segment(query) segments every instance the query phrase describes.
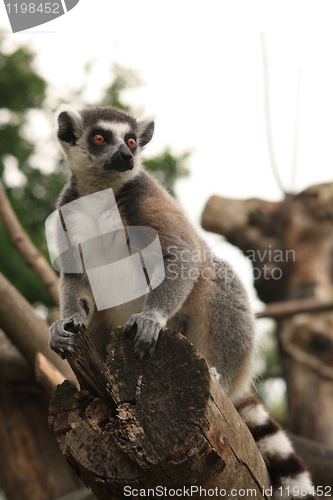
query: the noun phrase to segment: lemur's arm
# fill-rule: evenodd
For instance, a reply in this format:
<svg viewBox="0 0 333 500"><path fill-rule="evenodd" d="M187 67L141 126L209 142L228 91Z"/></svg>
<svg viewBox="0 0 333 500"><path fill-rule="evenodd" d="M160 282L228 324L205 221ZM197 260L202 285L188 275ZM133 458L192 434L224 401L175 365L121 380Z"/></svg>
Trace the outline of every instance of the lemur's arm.
<svg viewBox="0 0 333 500"><path fill-rule="evenodd" d="M193 272L197 270L197 264L189 259L182 259L182 253L191 250L187 247L183 246L172 246L172 254L168 253L164 255L164 259L165 277L162 283L148 294L143 312L141 313L132 315L125 325L125 331L128 331L135 323L137 327L137 331L134 343L134 349L137 355L141 358L148 352L153 354L158 338L160 330L167 322L181 307L189 295L193 287L199 273Z"/></svg>
<svg viewBox="0 0 333 500"><path fill-rule="evenodd" d="M66 352L75 352L75 348L76 340L75 335L80 329L83 324L88 324L94 308L94 302L89 287L85 286L85 282L82 275L74 274L62 274L60 281L60 298L61 296L60 311L61 319L52 324L50 329L49 346L53 350L63 358Z"/></svg>

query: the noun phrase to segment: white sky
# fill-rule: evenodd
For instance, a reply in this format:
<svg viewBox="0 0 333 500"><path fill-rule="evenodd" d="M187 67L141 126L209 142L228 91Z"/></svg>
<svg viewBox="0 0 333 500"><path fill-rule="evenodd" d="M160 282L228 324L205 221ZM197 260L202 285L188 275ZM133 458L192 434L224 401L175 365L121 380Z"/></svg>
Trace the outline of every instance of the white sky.
<svg viewBox="0 0 333 500"><path fill-rule="evenodd" d="M160 2L149 0L119 2L108 0L80 0L79 4L67 14L45 25L10 36L10 41L29 41L38 55L38 66L45 78L52 83L54 94L63 95L67 86L78 86L82 80L84 63L95 58L94 73L89 86L89 97L97 101L101 90L109 81L109 67L114 62L137 69L146 84L144 88L126 94L130 102L158 116L156 135L146 154L155 153L169 143L176 152L191 148L195 151L189 164L192 174L189 180L179 182L178 192L183 204L192 217L199 217L206 199L213 193L239 198L256 196L274 200L282 198L269 165L264 122L263 93L263 71L259 33L265 33L269 61L272 123L276 156L281 176L286 187L290 186L295 107L298 68L302 68L301 103L297 190L313 184L332 180L333 152L333 36L332 23L333 5L331 1L243 1L209 0L205 2L176 1ZM1 28L9 32L10 28L4 5L0 3Z"/></svg>

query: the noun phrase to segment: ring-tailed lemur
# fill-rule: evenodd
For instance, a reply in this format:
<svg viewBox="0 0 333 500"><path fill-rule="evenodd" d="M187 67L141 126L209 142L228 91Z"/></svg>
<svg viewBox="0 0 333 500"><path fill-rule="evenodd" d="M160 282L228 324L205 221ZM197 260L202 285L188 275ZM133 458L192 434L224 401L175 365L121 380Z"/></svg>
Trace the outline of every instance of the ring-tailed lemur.
<svg viewBox="0 0 333 500"><path fill-rule="evenodd" d="M183 333L203 354L223 389L232 401L252 433L269 471L276 498L289 498L286 487L298 487L300 498L311 498L313 489L309 475L296 455L286 435L251 394L251 383L253 379L253 362L255 346L254 323L246 293L240 280L228 263L212 255L207 245L188 220L174 199L141 167L140 152L152 138L154 130L154 120L149 118L138 120L121 111L111 108L88 108L78 112L65 105L58 112L58 138L66 156L72 174L59 199L58 208L87 195L112 188L124 226L147 226L155 229L159 237L165 265L165 280L144 297L107 310L98 311L86 275L62 273L60 299L61 318L50 327L50 347L64 358L66 351L75 352L75 336L81 325L86 324L100 350L107 344L110 331L122 323L128 331L136 323L137 331L134 343L135 352L141 357L154 351L160 328L165 325ZM275 489L282 486L282 492Z"/></svg>

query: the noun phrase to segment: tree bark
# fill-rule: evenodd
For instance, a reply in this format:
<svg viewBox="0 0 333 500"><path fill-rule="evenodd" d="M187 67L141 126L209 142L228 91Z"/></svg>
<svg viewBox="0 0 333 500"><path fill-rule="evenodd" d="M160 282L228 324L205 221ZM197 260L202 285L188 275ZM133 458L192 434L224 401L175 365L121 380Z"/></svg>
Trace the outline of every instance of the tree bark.
<svg viewBox="0 0 333 500"><path fill-rule="evenodd" d="M273 311L273 317L277 318L283 368L287 384L291 431L333 447L333 427L332 423L333 407L333 312L308 313L295 310L290 318L276 305L270 303L278 301L307 301L310 306L321 304L330 310L333 296L333 183L329 183L310 187L297 195L289 195L280 203L274 203L262 200L232 200L215 196L209 199L203 211L202 221L205 229L224 235L230 243L237 245L252 262L254 282L259 298L268 304L267 310Z"/></svg>
<svg viewBox="0 0 333 500"><path fill-rule="evenodd" d="M35 376L37 381L44 389L49 395L53 394L57 386L61 384L64 380L64 377L61 372L59 372L52 363L50 363L44 355L38 352L36 356L35 371Z"/></svg>
<svg viewBox="0 0 333 500"><path fill-rule="evenodd" d="M36 356L38 352L42 353L61 373L73 383L77 383L75 377L67 362L55 354L48 346L49 328L45 321L37 315L31 305L25 299L7 280L0 272L0 327L12 341L27 360L31 367L35 370Z"/></svg>
<svg viewBox="0 0 333 500"><path fill-rule="evenodd" d="M263 497L262 488L269 488L269 479L265 465L247 428L232 405L214 379L203 357L183 336L170 330L162 329L154 356L140 360L134 355L133 348L134 332L125 337L121 328L113 332L106 362L102 362L90 340L88 331L83 328L79 336L77 356L69 355L68 360L80 382L81 393L65 381L56 391L51 401L49 423L66 458L99 499L124 499L124 487L141 490L155 487L167 488L166 498L172 498L172 489L193 487L210 489L239 490L253 489L257 496ZM200 498L197 492L192 498Z"/></svg>
<svg viewBox="0 0 333 500"><path fill-rule="evenodd" d="M59 449L57 442L50 432L47 425L48 408L50 399L36 382L32 368L0 330L0 441L1 445L0 460L0 482L8 500L49 500L73 491L83 486L65 460Z"/></svg>
<svg viewBox="0 0 333 500"><path fill-rule="evenodd" d="M264 310L256 313L256 318L265 318L269 317L278 320L284 319L301 313L316 313L324 311L329 311L333 310L333 300L328 300L326 301L309 298L310 299L305 299L285 301L273 303L269 304Z"/></svg>

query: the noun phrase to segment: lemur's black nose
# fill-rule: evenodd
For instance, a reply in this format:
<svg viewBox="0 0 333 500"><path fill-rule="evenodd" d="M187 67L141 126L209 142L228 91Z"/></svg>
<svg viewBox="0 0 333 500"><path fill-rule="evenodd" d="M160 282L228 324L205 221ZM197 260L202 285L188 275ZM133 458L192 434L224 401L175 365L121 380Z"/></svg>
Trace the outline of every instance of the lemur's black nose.
<svg viewBox="0 0 333 500"><path fill-rule="evenodd" d="M128 161L132 160L133 156L130 150L125 146L124 146L119 149L120 158L124 161Z"/></svg>
<svg viewBox="0 0 333 500"><path fill-rule="evenodd" d="M120 152L120 156L122 160L126 161L130 161L133 157L133 155L129 152Z"/></svg>

